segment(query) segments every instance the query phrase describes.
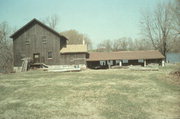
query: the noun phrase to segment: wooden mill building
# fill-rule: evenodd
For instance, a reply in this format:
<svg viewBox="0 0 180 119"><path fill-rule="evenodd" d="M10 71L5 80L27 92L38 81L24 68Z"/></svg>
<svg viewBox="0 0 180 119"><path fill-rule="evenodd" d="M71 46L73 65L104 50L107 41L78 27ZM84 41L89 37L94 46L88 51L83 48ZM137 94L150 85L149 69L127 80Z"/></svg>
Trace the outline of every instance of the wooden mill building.
<svg viewBox="0 0 180 119"><path fill-rule="evenodd" d="M13 44L14 62L14 66L21 66L22 64L22 59L25 58L31 58L33 61L33 63L44 63L48 65L59 65L80 64L84 64L85 66L86 60L87 46L83 45L67 45L67 41L68 39L49 27L42 23L38 20L37 19L33 19L28 23L13 34L9 37L13 38Z"/></svg>

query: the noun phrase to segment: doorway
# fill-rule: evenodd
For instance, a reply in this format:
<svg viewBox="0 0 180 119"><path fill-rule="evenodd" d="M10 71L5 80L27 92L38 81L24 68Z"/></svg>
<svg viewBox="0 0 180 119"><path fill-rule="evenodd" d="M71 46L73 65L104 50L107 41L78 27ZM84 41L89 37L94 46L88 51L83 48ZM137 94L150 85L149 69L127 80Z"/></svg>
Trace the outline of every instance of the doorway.
<svg viewBox="0 0 180 119"><path fill-rule="evenodd" d="M34 63L39 63L40 61L40 53L34 53L33 55L33 59Z"/></svg>

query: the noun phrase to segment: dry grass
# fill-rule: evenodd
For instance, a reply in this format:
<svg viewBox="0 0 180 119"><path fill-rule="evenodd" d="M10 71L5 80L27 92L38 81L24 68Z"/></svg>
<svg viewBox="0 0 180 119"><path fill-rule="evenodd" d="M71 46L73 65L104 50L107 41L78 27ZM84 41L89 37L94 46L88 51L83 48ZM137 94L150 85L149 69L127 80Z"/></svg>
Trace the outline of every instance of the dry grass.
<svg viewBox="0 0 180 119"><path fill-rule="evenodd" d="M140 119L152 119L156 118L160 119L169 118L169 119L176 118L180 118L180 88L179 84L171 83L169 74L175 67L175 65L165 67L157 71L131 71L127 69L96 70L87 70L82 72L62 73L57 73L37 71L33 71L25 73L20 73L5 75L0 75L0 118L5 119L36 119L34 118L43 119L85 119L131 119L137 118Z"/></svg>

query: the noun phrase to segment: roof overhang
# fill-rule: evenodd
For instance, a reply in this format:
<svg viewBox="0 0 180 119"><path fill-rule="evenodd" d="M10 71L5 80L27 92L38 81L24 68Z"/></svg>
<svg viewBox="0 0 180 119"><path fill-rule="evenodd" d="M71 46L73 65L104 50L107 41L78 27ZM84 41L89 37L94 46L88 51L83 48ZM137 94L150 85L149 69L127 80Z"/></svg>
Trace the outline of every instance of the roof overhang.
<svg viewBox="0 0 180 119"><path fill-rule="evenodd" d="M105 60L103 61L108 60L137 60L141 59L145 60L152 59L162 59L166 58L158 51L154 50L151 50L147 51L127 51L111 52L95 52L89 53L89 58L85 60L88 61L101 61Z"/></svg>
<svg viewBox="0 0 180 119"><path fill-rule="evenodd" d="M88 54L88 52L60 52L60 54Z"/></svg>
<svg viewBox="0 0 180 119"><path fill-rule="evenodd" d="M23 32L21 31L25 31L25 30L29 28L27 27L30 27L32 25L36 24L36 23L45 28L51 32L59 37L65 39L63 40L67 40L67 38L65 36L61 35L57 32L51 28L44 24L38 20L34 18L35 19L33 19L18 30L10 36L10 38L14 38L18 36Z"/></svg>
<svg viewBox="0 0 180 119"><path fill-rule="evenodd" d="M88 45L78 44L71 45L73 44L69 45L66 45L66 47L63 47L60 51L61 54L67 54L80 53L88 53L87 46Z"/></svg>
<svg viewBox="0 0 180 119"><path fill-rule="evenodd" d="M149 58L143 59L143 58L135 59L126 59L119 58L115 59L87 59L85 60L90 62L93 61L91 62L98 61L103 61L116 60L138 60L142 59L142 60L147 60L160 59L165 59L163 58Z"/></svg>

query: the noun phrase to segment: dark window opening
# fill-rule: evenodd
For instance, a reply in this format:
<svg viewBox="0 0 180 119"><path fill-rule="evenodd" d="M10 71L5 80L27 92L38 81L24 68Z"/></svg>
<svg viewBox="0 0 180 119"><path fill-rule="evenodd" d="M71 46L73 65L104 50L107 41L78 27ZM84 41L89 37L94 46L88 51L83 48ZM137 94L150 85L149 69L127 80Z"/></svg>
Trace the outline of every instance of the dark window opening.
<svg viewBox="0 0 180 119"><path fill-rule="evenodd" d="M40 53L34 53L33 55L33 59L34 63L39 63L40 61Z"/></svg>
<svg viewBox="0 0 180 119"><path fill-rule="evenodd" d="M52 58L52 52L48 52L48 58Z"/></svg>
<svg viewBox="0 0 180 119"><path fill-rule="evenodd" d="M30 45L30 41L28 40L26 40L25 43L25 45Z"/></svg>
<svg viewBox="0 0 180 119"><path fill-rule="evenodd" d="M128 63L128 60L123 60L123 63Z"/></svg>

